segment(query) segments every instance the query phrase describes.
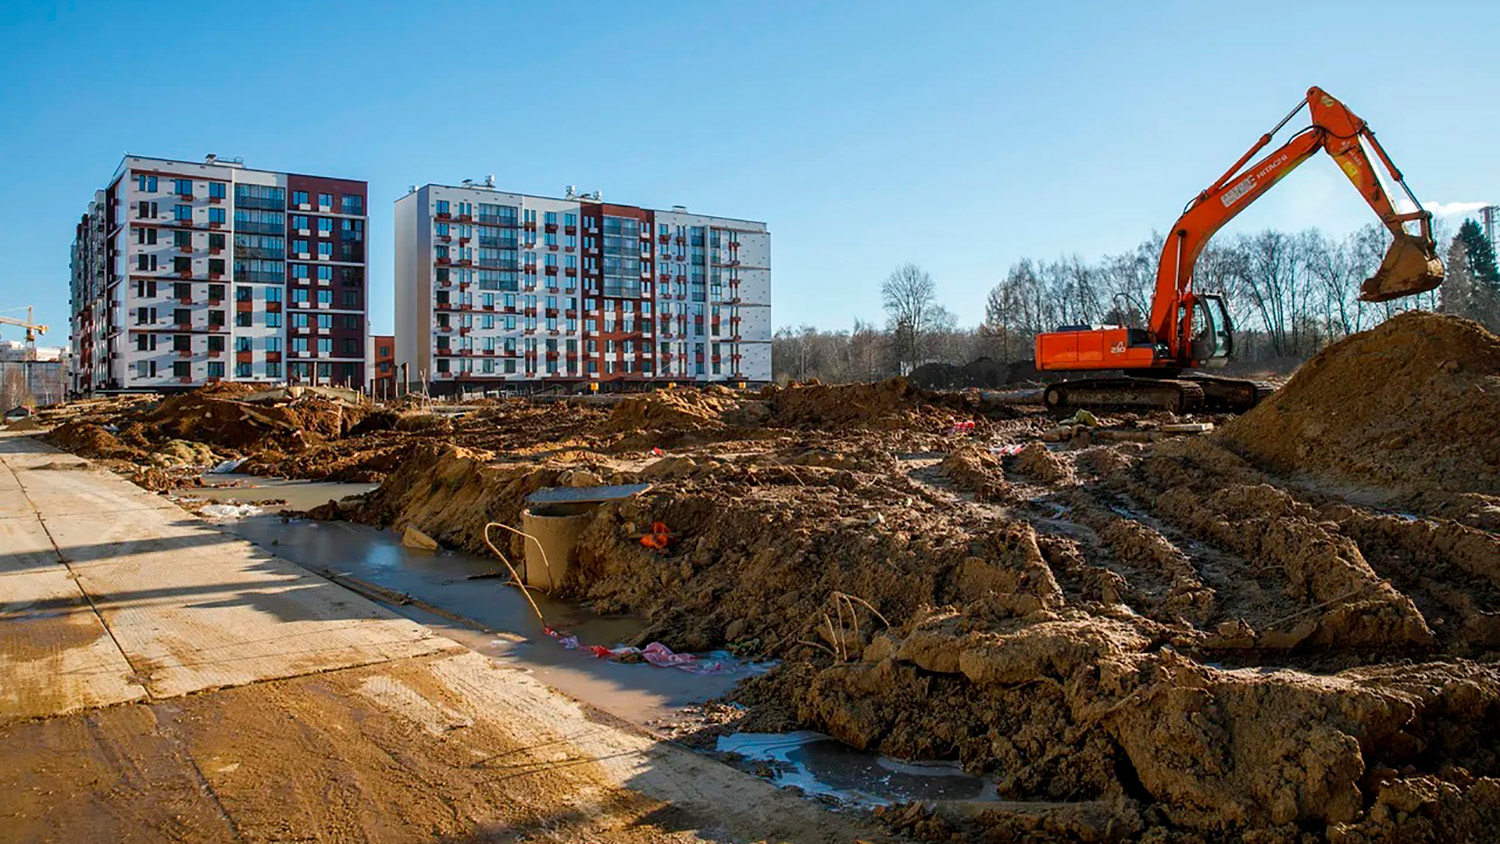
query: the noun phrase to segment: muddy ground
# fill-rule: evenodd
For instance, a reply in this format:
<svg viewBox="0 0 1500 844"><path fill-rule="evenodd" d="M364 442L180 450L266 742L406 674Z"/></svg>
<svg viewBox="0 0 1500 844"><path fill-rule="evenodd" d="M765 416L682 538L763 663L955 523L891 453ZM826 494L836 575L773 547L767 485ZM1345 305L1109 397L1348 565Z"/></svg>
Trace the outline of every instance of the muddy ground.
<svg viewBox="0 0 1500 844"><path fill-rule="evenodd" d="M246 456L242 470L295 477L384 481L364 502L323 508L319 515L421 529L446 544L482 552L485 522L519 525L524 496L543 487L649 481L648 493L596 509L561 593L601 611L638 613L651 623L645 636L678 649L728 648L783 660L780 668L739 688L717 724L704 730L812 728L900 758L957 759L973 772L996 775L1003 803L991 808L904 806L881 813L893 829L925 838L992 841L1353 842L1486 840L1500 819L1500 444L1500 340L1467 320L1411 313L1327 349L1256 410L1236 420L1123 414L1063 427L1036 409L988 404L975 393L924 394L903 383L665 392L629 397L614 405L512 399L475 403L459 417L413 406L371 409L301 398L246 415L242 398L227 390L165 402L114 400L52 412L53 442L109 461L147 486L171 483L200 462ZM1162 426L1199 420L1219 423L1208 434L1166 435ZM666 549L647 549L638 540L659 521L671 532ZM202 423L203 405L228 421Z"/></svg>

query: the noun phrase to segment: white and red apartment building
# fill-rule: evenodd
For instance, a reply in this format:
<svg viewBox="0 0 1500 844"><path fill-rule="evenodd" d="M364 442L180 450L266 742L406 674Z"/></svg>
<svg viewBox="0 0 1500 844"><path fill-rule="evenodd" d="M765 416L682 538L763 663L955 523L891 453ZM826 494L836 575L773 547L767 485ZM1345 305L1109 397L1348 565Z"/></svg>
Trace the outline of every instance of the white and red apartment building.
<svg viewBox="0 0 1500 844"><path fill-rule="evenodd" d="M395 202L396 362L411 383L441 394L515 385L597 383L612 388L643 382L764 382L770 380L770 242L765 223L692 214L680 206L666 212L607 202L571 191L562 199L499 191L491 181L454 186L425 184Z"/></svg>
<svg viewBox="0 0 1500 844"><path fill-rule="evenodd" d="M77 226L72 252L71 306L72 390L77 394L124 391L170 391L221 381L317 383L363 388L366 378L367 187L365 182L260 170L211 156L199 163L126 155L106 188L97 192Z"/></svg>

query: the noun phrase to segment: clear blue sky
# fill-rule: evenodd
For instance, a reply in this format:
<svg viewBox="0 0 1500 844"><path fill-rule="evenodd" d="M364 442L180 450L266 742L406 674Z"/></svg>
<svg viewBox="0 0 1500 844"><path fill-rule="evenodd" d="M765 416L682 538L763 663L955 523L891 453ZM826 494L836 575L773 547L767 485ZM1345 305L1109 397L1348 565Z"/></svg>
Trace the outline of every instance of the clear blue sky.
<svg viewBox="0 0 1500 844"><path fill-rule="evenodd" d="M762 219L773 228L774 324L847 327L854 318L880 319L877 285L893 265L914 260L934 273L942 302L968 324L979 321L985 292L1017 257L1118 252L1171 223L1182 207L1317 83L1369 120L1424 202L1500 201L1496 40L1500 4L1341 2L1317 4L840 2L512 3L39 3L11 0L0 11L0 74L6 118L0 134L0 310L33 303L58 344L66 340L68 252L74 221L126 152L167 157L243 156L249 166L367 179L370 184L372 319L378 332L392 326L392 203L409 185L494 175L504 188L556 196L570 183L621 202ZM1372 218L1333 164L1319 157L1280 185L1229 229L1324 227L1342 233Z"/></svg>

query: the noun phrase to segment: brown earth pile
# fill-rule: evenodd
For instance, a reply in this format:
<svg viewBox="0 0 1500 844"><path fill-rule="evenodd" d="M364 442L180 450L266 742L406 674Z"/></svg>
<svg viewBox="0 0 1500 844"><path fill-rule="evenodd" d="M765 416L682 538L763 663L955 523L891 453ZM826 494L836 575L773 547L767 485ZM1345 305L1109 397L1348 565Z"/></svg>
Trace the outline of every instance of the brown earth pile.
<svg viewBox="0 0 1500 844"><path fill-rule="evenodd" d="M281 451L294 451L311 443L343 436L361 420L365 410L320 396L306 396L279 403L251 402L241 398L249 391L210 387L168 398L146 416L144 422L161 434L239 451L256 450L263 447Z"/></svg>
<svg viewBox="0 0 1500 844"><path fill-rule="evenodd" d="M732 409L737 403L731 400L695 390L673 390L656 391L626 397L615 406L606 425L607 430L615 432L629 432L645 430L692 430L722 427L724 414Z"/></svg>
<svg viewBox="0 0 1500 844"><path fill-rule="evenodd" d="M58 448L86 457L103 458L128 457L137 453L128 447L115 436L98 425L86 422L74 421L58 426L42 438Z"/></svg>
<svg viewBox="0 0 1500 844"><path fill-rule="evenodd" d="M893 429L937 426L952 419L952 415L927 401L905 378L893 378L873 384L825 385L820 383L792 384L784 388L769 388L764 392L771 406L772 414L767 424L796 427Z"/></svg>
<svg viewBox="0 0 1500 844"><path fill-rule="evenodd" d="M1290 381L1267 401L1222 429L1222 438L1247 455L1278 471L1310 473L1401 489L1495 494L1500 488L1500 438L1494 434L1500 419L1500 339L1475 322L1457 317L1415 311L1396 316L1377 327L1334 343L1299 369Z"/></svg>

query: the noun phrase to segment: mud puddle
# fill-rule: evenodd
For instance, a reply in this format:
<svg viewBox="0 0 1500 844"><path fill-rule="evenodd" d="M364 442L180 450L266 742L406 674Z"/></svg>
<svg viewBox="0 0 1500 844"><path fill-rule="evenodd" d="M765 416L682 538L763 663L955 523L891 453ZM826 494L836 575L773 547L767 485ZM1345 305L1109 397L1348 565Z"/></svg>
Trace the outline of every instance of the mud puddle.
<svg viewBox="0 0 1500 844"><path fill-rule="evenodd" d="M447 550L436 552L404 547L396 533L347 522L318 522L263 514L224 520L215 526L248 540L285 559L321 573L345 576L406 596L439 612L411 604L384 602L390 608L504 664L533 673L538 679L565 693L635 723L670 719L684 707L721 696L746 676L763 671L766 666L742 663L723 651L700 656L701 673L596 658L583 649L566 649L557 638L547 634L519 591L495 575L500 564L473 555ZM577 636L581 646L615 647L639 634L645 627L637 618L602 617L534 591L532 595L550 628ZM314 502L328 501L343 484L318 484ZM197 497L202 490L193 489L186 494Z"/></svg>
<svg viewBox="0 0 1500 844"><path fill-rule="evenodd" d="M285 502L274 506L281 509L307 510L333 500L367 493L377 488L379 484L367 483L338 483L271 478L237 473L205 473L201 479L210 486L181 489L173 492L175 496L252 504L267 501Z"/></svg>
<svg viewBox="0 0 1500 844"><path fill-rule="evenodd" d="M909 802L957 801L962 802L994 802L996 791L992 780L967 774L957 762L908 762L854 748L819 732L804 730L781 734L761 733L736 733L718 737L716 751L737 754L752 762L768 763L773 772L771 781L781 787L796 787L808 795L830 798L846 803L867 807Z"/></svg>

